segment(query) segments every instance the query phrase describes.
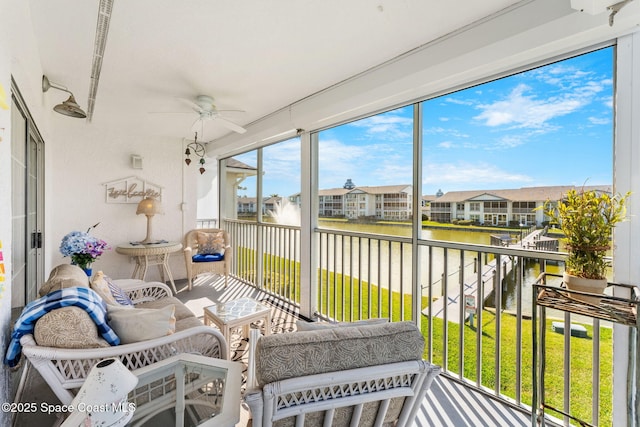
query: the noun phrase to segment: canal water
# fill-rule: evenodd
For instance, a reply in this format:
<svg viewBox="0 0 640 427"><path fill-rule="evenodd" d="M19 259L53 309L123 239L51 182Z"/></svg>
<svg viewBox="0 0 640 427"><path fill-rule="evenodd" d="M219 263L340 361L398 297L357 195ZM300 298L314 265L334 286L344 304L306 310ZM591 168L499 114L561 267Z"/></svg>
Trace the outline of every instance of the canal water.
<svg viewBox="0 0 640 427"><path fill-rule="evenodd" d="M429 254L427 250L423 250L420 255L421 269L421 282L424 296L427 296L429 282L431 281L432 297L436 298L442 295L445 286L449 289L457 289L460 285L460 266L463 262L463 283L469 283L477 277L476 272L477 252L465 252L461 258L460 252L455 250L446 251L435 247ZM498 229L494 232L481 232L451 229L422 229L422 238L436 240L487 245L491 245L491 234L498 234ZM410 226L393 225L341 223L332 221L321 223L321 227L357 232L410 237L411 230ZM522 279L522 309L524 313L530 313L532 297L532 287L540 273L540 263L534 259L528 259L524 265L524 275ZM502 282L502 309L516 311L516 303L517 269L512 269ZM404 290L410 289L411 266L406 253L403 264ZM547 263L547 271L560 274L562 270L559 266ZM383 282L388 273L386 265L381 265L381 275ZM485 304L491 307L495 306L492 293ZM484 286L494 286L491 278L487 276ZM377 283L379 277L373 276L370 281ZM391 251L400 252L400 247L392 247ZM443 260L446 256L447 261L446 272ZM378 262L374 257L370 262L374 264ZM398 275L391 272L397 281ZM489 260L483 259L480 263L485 263ZM392 271L399 266L391 266ZM355 248L345 248L346 251ZM368 280L367 276L361 279ZM375 265L373 270L379 267Z"/></svg>

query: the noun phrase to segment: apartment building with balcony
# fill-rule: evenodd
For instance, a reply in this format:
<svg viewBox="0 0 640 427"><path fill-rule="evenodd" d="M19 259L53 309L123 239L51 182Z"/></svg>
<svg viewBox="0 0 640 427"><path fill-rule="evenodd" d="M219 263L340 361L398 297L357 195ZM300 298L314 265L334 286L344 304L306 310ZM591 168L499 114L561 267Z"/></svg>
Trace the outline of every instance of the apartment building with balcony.
<svg viewBox="0 0 640 427"><path fill-rule="evenodd" d="M449 223L455 220L469 220L479 224L497 226L505 226L516 224L526 226L536 225L540 226L545 220L544 213L539 208L547 201L560 201L570 189L594 190L611 193L611 186L601 185L603 186L583 186L579 187L571 186L525 187L517 189L454 191L448 192L431 202L431 220L439 222Z"/></svg>

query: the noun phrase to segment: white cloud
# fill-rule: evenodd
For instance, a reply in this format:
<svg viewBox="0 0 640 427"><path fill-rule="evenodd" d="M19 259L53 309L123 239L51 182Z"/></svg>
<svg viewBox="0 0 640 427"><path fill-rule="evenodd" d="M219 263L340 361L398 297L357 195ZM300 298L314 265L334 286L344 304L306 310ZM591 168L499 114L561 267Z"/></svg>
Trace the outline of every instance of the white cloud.
<svg viewBox="0 0 640 427"><path fill-rule="evenodd" d="M410 184L412 180L411 141L396 141L392 143L358 144L346 144L338 139L321 139L319 149L319 186L324 189L342 187L347 178L351 178L356 185L363 186L406 184Z"/></svg>
<svg viewBox="0 0 640 427"><path fill-rule="evenodd" d="M409 137L411 136L413 120L412 118L401 116L391 113L372 116L352 123L349 126L364 128L367 134L375 134L379 139L381 135L386 139L392 138Z"/></svg>
<svg viewBox="0 0 640 427"><path fill-rule="evenodd" d="M448 137L463 138L469 138L470 135L461 131L461 129L452 128L438 127L428 127L423 130L423 135L439 135L443 134Z"/></svg>
<svg viewBox="0 0 640 427"><path fill-rule="evenodd" d="M473 105L473 101L465 100L453 97L447 97L443 100L448 103L460 105L471 106Z"/></svg>
<svg viewBox="0 0 640 427"><path fill-rule="evenodd" d="M359 185L368 185L361 182L359 178L371 170L378 167L380 163L375 157L379 152L388 152L379 146L376 148L366 145L351 145L345 144L335 138L328 140L321 140L319 150L319 162L320 188L328 188L341 187L347 178L351 178Z"/></svg>
<svg viewBox="0 0 640 427"><path fill-rule="evenodd" d="M589 117L588 119L590 123L594 124L595 125L603 125L610 124L611 122L611 120L607 117Z"/></svg>
<svg viewBox="0 0 640 427"><path fill-rule="evenodd" d="M453 142L449 141L443 141L436 145L439 147L447 149L452 148L456 145Z"/></svg>
<svg viewBox="0 0 640 427"><path fill-rule="evenodd" d="M423 184L438 186L449 191L456 189L466 189L468 190L480 188L511 188L518 185L532 182L534 180L530 176L519 173L515 173L502 169L497 165L483 162L477 163L470 163L462 161L457 163L431 163L424 166L424 175Z"/></svg>
<svg viewBox="0 0 640 427"><path fill-rule="evenodd" d="M559 98L553 97L546 99L536 99L535 95L526 95L532 89L524 84L518 84L505 99L497 101L491 104L483 104L477 107L483 111L473 118L488 126L493 127L508 125L517 128L541 128L549 121L557 117L566 115L576 110L590 102L590 98L602 88L596 85L589 85L565 96Z"/></svg>

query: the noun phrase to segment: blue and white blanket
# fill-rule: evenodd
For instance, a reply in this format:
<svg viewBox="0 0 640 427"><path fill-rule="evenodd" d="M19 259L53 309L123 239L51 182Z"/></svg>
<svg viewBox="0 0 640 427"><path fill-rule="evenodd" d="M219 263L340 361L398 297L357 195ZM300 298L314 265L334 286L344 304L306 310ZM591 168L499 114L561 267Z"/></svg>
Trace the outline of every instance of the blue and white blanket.
<svg viewBox="0 0 640 427"><path fill-rule="evenodd" d="M24 308L20 316L16 321L9 345L3 362L11 367L18 365L21 355L21 349L20 338L27 334L32 334L37 320L50 311L63 307L74 306L84 309L94 321L101 336L111 345L118 345L120 341L118 337L108 324L106 306L102 299L96 292L89 288L79 287L72 287L55 291L29 303Z"/></svg>

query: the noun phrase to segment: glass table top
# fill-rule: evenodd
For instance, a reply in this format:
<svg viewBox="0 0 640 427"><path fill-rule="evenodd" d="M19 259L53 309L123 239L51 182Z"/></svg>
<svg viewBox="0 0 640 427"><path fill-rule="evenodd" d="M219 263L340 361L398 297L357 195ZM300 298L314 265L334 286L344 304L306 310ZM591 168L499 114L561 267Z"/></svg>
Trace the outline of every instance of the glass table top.
<svg viewBox="0 0 640 427"><path fill-rule="evenodd" d="M245 297L239 299L223 303L219 303L206 307L209 312L225 323L235 320L265 312L270 310L270 308L251 298Z"/></svg>
<svg viewBox="0 0 640 427"><path fill-rule="evenodd" d="M137 405L130 426L169 426L234 426L239 420L241 373L242 367L240 363L190 354L180 354L132 372L140 379L135 389L129 396L129 401Z"/></svg>

